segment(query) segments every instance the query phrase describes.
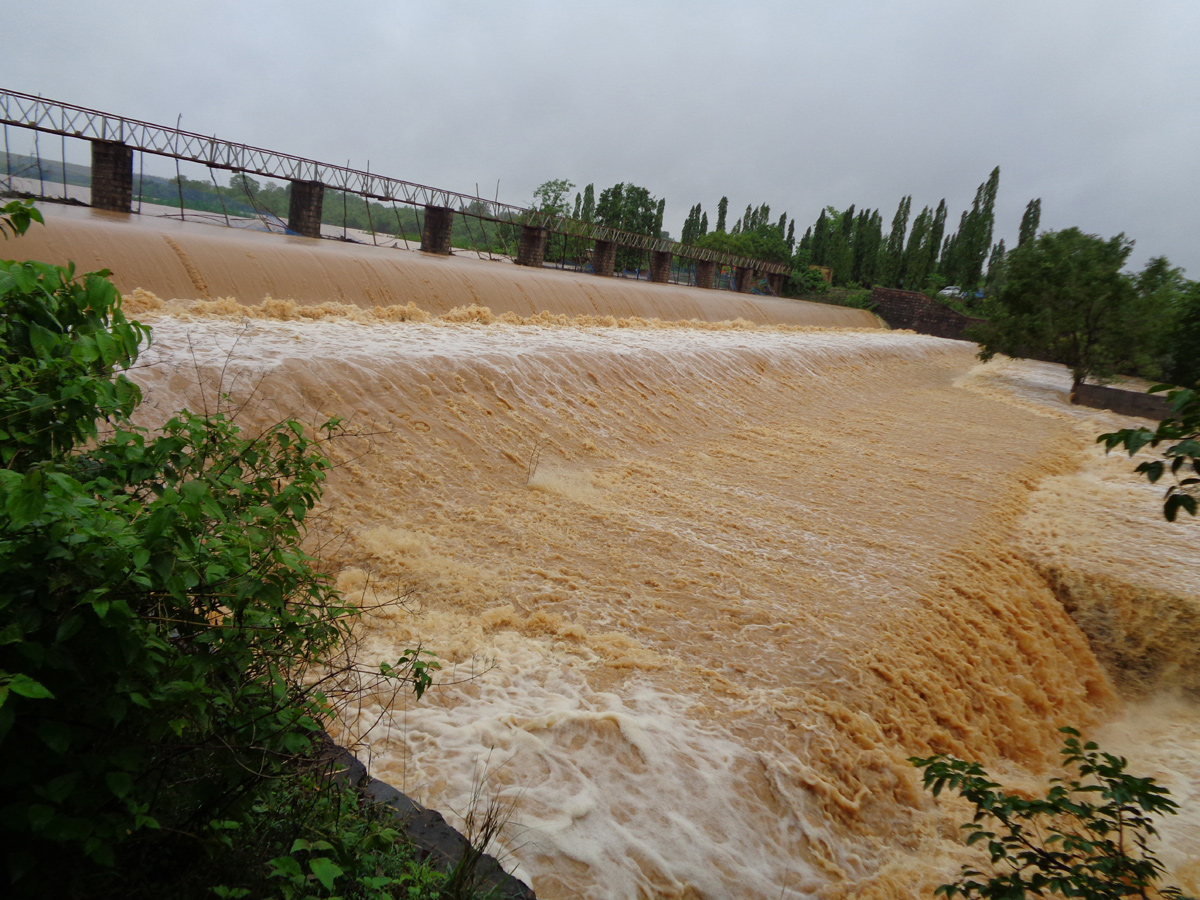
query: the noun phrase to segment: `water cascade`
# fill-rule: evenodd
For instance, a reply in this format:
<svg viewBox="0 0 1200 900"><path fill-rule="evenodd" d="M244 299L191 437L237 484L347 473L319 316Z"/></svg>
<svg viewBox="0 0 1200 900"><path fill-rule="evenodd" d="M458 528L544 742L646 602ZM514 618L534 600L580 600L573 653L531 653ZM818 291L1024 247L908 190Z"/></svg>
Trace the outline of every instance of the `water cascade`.
<svg viewBox="0 0 1200 900"><path fill-rule="evenodd" d="M146 387L148 422L184 405L228 403L247 429L291 415L312 423L339 414L351 435L328 445L336 464L312 540L343 590L367 608L358 653L383 660L420 643L443 658L442 685L422 699L372 694L344 712L339 736L369 757L374 773L455 819L480 791L514 801L501 855L543 898L926 897L971 857L957 837L967 806L923 794L907 756L945 751L982 760L1012 784L1035 786L1054 760L1061 724L1085 727L1164 779L1191 810L1167 831L1166 858L1185 887L1200 877L1200 719L1195 714L1196 522L1162 523L1155 490L1132 479L1129 462L1103 456L1091 439L1120 420L1065 404L1066 377L1051 365L1007 362L979 366L969 344L888 331L630 321L619 307L536 316L470 296L480 307L377 317L352 308L162 302L140 291L129 300L154 328L155 343L134 375Z"/></svg>

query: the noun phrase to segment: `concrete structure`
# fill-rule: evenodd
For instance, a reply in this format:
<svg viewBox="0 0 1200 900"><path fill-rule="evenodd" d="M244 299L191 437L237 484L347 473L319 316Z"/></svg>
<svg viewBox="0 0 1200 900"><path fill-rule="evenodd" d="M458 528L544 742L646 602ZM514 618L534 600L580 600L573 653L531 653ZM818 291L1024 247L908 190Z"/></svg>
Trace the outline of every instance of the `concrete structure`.
<svg viewBox="0 0 1200 900"><path fill-rule="evenodd" d="M672 254L668 251L656 251L651 251L650 270L650 281L658 283L667 283L670 277Z"/></svg>
<svg viewBox="0 0 1200 900"><path fill-rule="evenodd" d="M702 260L696 261L696 286L705 289L712 289L714 286L717 269L716 263L712 261Z"/></svg>
<svg viewBox="0 0 1200 900"><path fill-rule="evenodd" d="M592 258L593 273L601 276L613 276L617 245L612 241L599 239L595 241Z"/></svg>
<svg viewBox="0 0 1200 900"><path fill-rule="evenodd" d="M736 279L735 277L736 290L740 293L745 293L750 292L754 285L756 273L753 268L745 266L739 266L736 270Z"/></svg>
<svg viewBox="0 0 1200 900"><path fill-rule="evenodd" d="M288 228L298 234L313 238L320 238L324 185L318 181L291 181L290 186L290 195L288 221Z"/></svg>
<svg viewBox="0 0 1200 900"><path fill-rule="evenodd" d="M769 288L772 294L778 297L782 295L783 288L785 280L785 276L781 273L768 273L766 277Z"/></svg>
<svg viewBox="0 0 1200 900"><path fill-rule="evenodd" d="M876 287L870 296L877 314L887 322L890 327L898 329L910 329L919 333L953 339L964 339L964 331L972 325L982 323L982 319L972 318L950 309L922 293Z"/></svg>
<svg viewBox="0 0 1200 900"><path fill-rule="evenodd" d="M127 213L131 211L133 188L133 149L121 142L95 140L91 145L91 204L94 208Z"/></svg>
<svg viewBox="0 0 1200 900"><path fill-rule="evenodd" d="M516 261L518 265L540 268L543 264L548 235L548 229L523 224Z"/></svg>
<svg viewBox="0 0 1200 900"><path fill-rule="evenodd" d="M451 242L454 211L450 208L427 205L424 209L425 214L420 251L440 255L451 255Z"/></svg>

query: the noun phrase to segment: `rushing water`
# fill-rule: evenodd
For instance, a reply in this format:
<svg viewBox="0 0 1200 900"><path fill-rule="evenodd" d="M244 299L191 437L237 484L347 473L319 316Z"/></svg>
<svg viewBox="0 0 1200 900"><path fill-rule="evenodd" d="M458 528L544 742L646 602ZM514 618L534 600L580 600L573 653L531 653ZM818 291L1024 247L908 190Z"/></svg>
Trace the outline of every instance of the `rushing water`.
<svg viewBox="0 0 1200 900"><path fill-rule="evenodd" d="M605 327L432 321L369 325L338 317L290 322L216 316L153 319L156 344L139 376L159 411L215 395L218 380L246 405L246 423L341 414L361 436L339 442L318 537L342 588L368 606L361 653L382 660L422 641L444 659L443 685L418 703L405 696L371 695L346 713L342 736L370 756L374 773L451 815L465 813L477 784L516 803L501 851L542 898L925 896L966 859L955 834L967 808L924 797L905 757L942 750L985 760L1016 784L1032 785L1054 757L1060 724L1094 727L1191 796L1200 731L1187 701L1166 702L1131 732L1114 684L1048 584L1071 582L1081 607L1145 591L1195 614L1195 527L1161 523L1156 496L1088 443L1117 420L1066 406L1062 374L1043 364L976 364L969 345L902 333L740 328ZM1156 642L1154 671L1124 674L1124 691L1144 697L1190 677L1195 644L1164 641L1119 610L1129 631L1116 643ZM1171 832L1167 855L1185 877L1200 845L1194 816Z"/></svg>
<svg viewBox="0 0 1200 900"><path fill-rule="evenodd" d="M364 608L359 660L388 660L421 643L444 660L439 686L418 703L407 694L369 693L343 709L339 737L370 759L374 773L460 821L475 797L498 795L512 810L499 852L545 899L926 897L970 859L956 828L971 812L962 801L923 794L907 757L945 751L982 760L1008 785L1036 791L1051 770L1062 724L1079 726L1169 785L1186 813L1165 825L1163 853L1181 887L1200 893L1199 557L1196 521L1162 522L1158 490L1133 478L1128 460L1103 457L1093 439L1122 420L1065 403L1068 376L1054 365L975 361L971 345L883 330L863 311L551 273L358 247L57 209L18 245L26 255L112 269L131 311L149 318L156 341L133 375L145 386L150 424L182 406L232 409L248 431L292 415L314 424L341 415L352 434L327 446L335 464L311 543L344 591ZM139 288L200 301L164 303ZM246 307L228 296L281 298ZM803 325L868 326L875 330L820 330Z"/></svg>

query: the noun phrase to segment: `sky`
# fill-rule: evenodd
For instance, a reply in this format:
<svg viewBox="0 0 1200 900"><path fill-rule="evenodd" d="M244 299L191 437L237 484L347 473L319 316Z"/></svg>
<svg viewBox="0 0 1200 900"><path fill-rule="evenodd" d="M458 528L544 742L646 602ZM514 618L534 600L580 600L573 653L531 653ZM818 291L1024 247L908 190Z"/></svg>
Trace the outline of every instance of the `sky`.
<svg viewBox="0 0 1200 900"><path fill-rule="evenodd" d="M667 201L664 226L677 237L690 207L699 201L714 225L718 200L728 195L731 223L749 204L770 203L773 220L786 210L801 234L824 206L880 208L887 228L902 196L912 194L913 213L946 199L952 227L995 165L1001 168L995 237L1013 245L1027 201L1042 198L1042 229L1074 227L1106 237L1122 232L1136 241L1130 267L1162 254L1200 280L1200 0L815 0L518 2L369 0L261 2L251 0L41 0L9 4L0 31L0 87L145 120L236 141L439 187L529 206L536 185L557 177L602 189L618 182L636 182Z"/></svg>

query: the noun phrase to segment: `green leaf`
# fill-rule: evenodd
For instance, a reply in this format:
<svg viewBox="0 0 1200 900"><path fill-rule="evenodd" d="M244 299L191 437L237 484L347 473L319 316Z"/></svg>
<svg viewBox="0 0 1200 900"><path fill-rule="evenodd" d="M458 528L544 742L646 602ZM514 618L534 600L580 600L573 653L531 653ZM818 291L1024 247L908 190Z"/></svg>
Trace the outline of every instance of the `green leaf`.
<svg viewBox="0 0 1200 900"><path fill-rule="evenodd" d="M6 686L14 693L32 699L54 699L53 693L39 682L23 674L12 675Z"/></svg>
<svg viewBox="0 0 1200 900"><path fill-rule="evenodd" d="M309 866L312 872L327 890L332 890L335 880L344 873L343 869L330 859L326 857L317 857L309 860Z"/></svg>
<svg viewBox="0 0 1200 900"><path fill-rule="evenodd" d="M119 798L124 798L132 788L132 779L128 773L117 771L115 772L110 772L105 775L105 782L114 795Z"/></svg>
<svg viewBox="0 0 1200 900"><path fill-rule="evenodd" d="M36 730L38 735L51 750L60 755L65 754L71 745L71 731L68 725L62 722L51 720L40 722Z"/></svg>

